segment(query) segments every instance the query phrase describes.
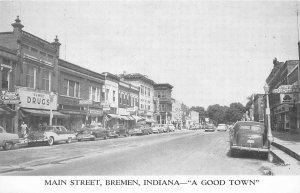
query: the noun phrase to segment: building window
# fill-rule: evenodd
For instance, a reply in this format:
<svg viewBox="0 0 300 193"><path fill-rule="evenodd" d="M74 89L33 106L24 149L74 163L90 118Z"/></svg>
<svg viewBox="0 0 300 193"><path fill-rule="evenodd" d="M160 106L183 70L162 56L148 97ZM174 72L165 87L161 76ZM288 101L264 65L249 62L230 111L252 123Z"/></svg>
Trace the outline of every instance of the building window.
<svg viewBox="0 0 300 193"><path fill-rule="evenodd" d="M123 105L125 100L124 97L124 93L122 93L122 97L121 101L122 99L122 103Z"/></svg>
<svg viewBox="0 0 300 193"><path fill-rule="evenodd" d="M46 56L46 53L41 51L40 50L40 54L43 56Z"/></svg>
<svg viewBox="0 0 300 193"><path fill-rule="evenodd" d="M150 105L148 105L148 110L150 110Z"/></svg>
<svg viewBox="0 0 300 193"><path fill-rule="evenodd" d="M116 91L113 91L113 102L115 102L115 95Z"/></svg>
<svg viewBox="0 0 300 193"><path fill-rule="evenodd" d="M80 84L77 82L65 79L63 82L63 95L66 95L67 96L79 98L80 96Z"/></svg>
<svg viewBox="0 0 300 193"><path fill-rule="evenodd" d="M89 91L89 99L93 101L100 102L100 88L96 87L90 86Z"/></svg>
<svg viewBox="0 0 300 193"><path fill-rule="evenodd" d="M144 87L145 86L141 85L141 95L144 95Z"/></svg>
<svg viewBox="0 0 300 193"><path fill-rule="evenodd" d="M53 57L55 56L49 55L51 54L48 54L48 58L51 59L55 58Z"/></svg>
<svg viewBox="0 0 300 193"><path fill-rule="evenodd" d="M119 104L123 103L122 102L121 93L119 91Z"/></svg>
<svg viewBox="0 0 300 193"><path fill-rule="evenodd" d="M50 72L48 70L42 69L42 85L41 90L51 91L50 90Z"/></svg>
<svg viewBox="0 0 300 193"><path fill-rule="evenodd" d="M150 88L148 88L148 95L150 98Z"/></svg>
<svg viewBox="0 0 300 193"><path fill-rule="evenodd" d="M33 88L35 88L35 84L36 70L35 68L31 66L27 66L26 73L26 87Z"/></svg>
<svg viewBox="0 0 300 193"><path fill-rule="evenodd" d="M37 51L38 53L38 50L32 47L31 50L31 51L36 53Z"/></svg>
<svg viewBox="0 0 300 193"><path fill-rule="evenodd" d="M157 97L160 98L161 98L161 91L157 91Z"/></svg>
<svg viewBox="0 0 300 193"><path fill-rule="evenodd" d="M2 89L6 89L9 90L9 81L10 77L9 79L10 75L9 77L10 71L10 69L6 68L5 67L2 71Z"/></svg>
<svg viewBox="0 0 300 193"><path fill-rule="evenodd" d="M109 93L109 89L106 89L106 100L108 100Z"/></svg>
<svg viewBox="0 0 300 193"><path fill-rule="evenodd" d="M162 91L162 93L161 97L164 98L166 97L166 92L164 91Z"/></svg>
<svg viewBox="0 0 300 193"><path fill-rule="evenodd" d="M143 109L144 108L142 103L141 105L141 109Z"/></svg>

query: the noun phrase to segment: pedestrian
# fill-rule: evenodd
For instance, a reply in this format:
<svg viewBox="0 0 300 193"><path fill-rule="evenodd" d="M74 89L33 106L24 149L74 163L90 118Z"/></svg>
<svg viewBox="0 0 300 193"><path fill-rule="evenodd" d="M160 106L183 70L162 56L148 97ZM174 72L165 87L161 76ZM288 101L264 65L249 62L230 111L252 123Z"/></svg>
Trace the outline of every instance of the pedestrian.
<svg viewBox="0 0 300 193"><path fill-rule="evenodd" d="M26 123L25 125L25 122L22 122L21 127L21 134L23 138L25 138L27 131L28 127Z"/></svg>

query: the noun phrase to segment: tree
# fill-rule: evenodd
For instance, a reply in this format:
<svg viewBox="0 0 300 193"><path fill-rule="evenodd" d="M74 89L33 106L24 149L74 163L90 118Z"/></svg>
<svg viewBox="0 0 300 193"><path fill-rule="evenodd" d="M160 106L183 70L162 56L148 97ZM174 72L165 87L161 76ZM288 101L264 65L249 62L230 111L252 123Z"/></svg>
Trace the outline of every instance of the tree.
<svg viewBox="0 0 300 193"><path fill-rule="evenodd" d="M245 109L245 108L241 103L235 102L236 103L231 103L229 108L227 109L226 114L226 122L235 122L239 120L241 120L242 117L244 113Z"/></svg>
<svg viewBox="0 0 300 193"><path fill-rule="evenodd" d="M218 105L220 104L214 104L216 105L212 105L208 106L207 110L207 114L209 118L217 122L217 124L221 123L225 123L226 121L226 112L228 108L229 107L223 106Z"/></svg>

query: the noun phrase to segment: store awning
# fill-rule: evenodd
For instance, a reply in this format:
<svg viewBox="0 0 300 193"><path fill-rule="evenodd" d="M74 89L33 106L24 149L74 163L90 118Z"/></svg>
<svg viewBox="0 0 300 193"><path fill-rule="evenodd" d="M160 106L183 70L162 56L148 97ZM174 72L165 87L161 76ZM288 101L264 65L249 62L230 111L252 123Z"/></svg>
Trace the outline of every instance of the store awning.
<svg viewBox="0 0 300 193"><path fill-rule="evenodd" d="M136 120L131 116L127 116L129 120Z"/></svg>
<svg viewBox="0 0 300 193"><path fill-rule="evenodd" d="M7 106L4 105L0 107L0 115L13 115L11 116L15 115L15 111Z"/></svg>
<svg viewBox="0 0 300 193"><path fill-rule="evenodd" d="M116 114L108 114L108 117L111 118L120 119L122 117Z"/></svg>
<svg viewBox="0 0 300 193"><path fill-rule="evenodd" d="M139 116L133 115L131 116L137 121L141 121L146 119L144 118Z"/></svg>
<svg viewBox="0 0 300 193"><path fill-rule="evenodd" d="M131 120L127 117L129 116L123 115L125 116L120 116L122 120Z"/></svg>
<svg viewBox="0 0 300 193"><path fill-rule="evenodd" d="M32 109L22 108L21 110L25 112L26 113L27 113L37 116L41 116L46 117L50 116L50 111L46 110L38 109ZM53 112L53 117L62 118L67 118L68 116L68 115L60 113L61 112L55 111L53 109L52 114Z"/></svg>
<svg viewBox="0 0 300 193"><path fill-rule="evenodd" d="M146 122L149 123L155 123L156 121L152 119L146 119Z"/></svg>

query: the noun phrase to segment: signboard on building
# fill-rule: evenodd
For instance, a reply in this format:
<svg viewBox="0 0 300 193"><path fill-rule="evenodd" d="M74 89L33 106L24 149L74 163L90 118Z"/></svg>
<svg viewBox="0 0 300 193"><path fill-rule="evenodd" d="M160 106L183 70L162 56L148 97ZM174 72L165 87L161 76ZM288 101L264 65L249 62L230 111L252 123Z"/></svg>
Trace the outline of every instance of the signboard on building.
<svg viewBox="0 0 300 193"><path fill-rule="evenodd" d="M20 99L19 94L15 92L9 92L5 90L2 90L1 93L0 100L0 104L19 104L21 102Z"/></svg>
<svg viewBox="0 0 300 193"><path fill-rule="evenodd" d="M272 93L286 94L287 93L296 93L300 92L300 87L297 85L282 85L280 86L276 89L272 90Z"/></svg>
<svg viewBox="0 0 300 193"><path fill-rule="evenodd" d="M79 105L93 105L93 101L91 100L81 99L83 100L79 100Z"/></svg>
<svg viewBox="0 0 300 193"><path fill-rule="evenodd" d="M280 100L282 104L290 104L294 102L294 98L293 94L280 94Z"/></svg>
<svg viewBox="0 0 300 193"><path fill-rule="evenodd" d="M17 93L19 94L21 103L20 104L21 107L29 108L46 109L51 110L49 109L56 110L57 108L57 95L55 94L54 93L53 102L51 102L50 97L50 92L34 91L32 91L26 88L17 88Z"/></svg>
<svg viewBox="0 0 300 193"><path fill-rule="evenodd" d="M103 115L103 111L99 109L89 109L89 113L93 115L98 115L99 116Z"/></svg>

